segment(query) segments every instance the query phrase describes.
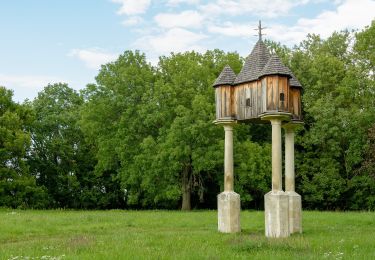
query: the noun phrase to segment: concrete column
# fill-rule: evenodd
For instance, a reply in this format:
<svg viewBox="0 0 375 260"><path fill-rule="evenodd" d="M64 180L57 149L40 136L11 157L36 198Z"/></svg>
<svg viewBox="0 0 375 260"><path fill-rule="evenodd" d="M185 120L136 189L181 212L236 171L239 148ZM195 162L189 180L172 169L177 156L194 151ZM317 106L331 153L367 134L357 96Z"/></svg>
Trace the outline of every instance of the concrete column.
<svg viewBox="0 0 375 260"><path fill-rule="evenodd" d="M295 192L295 165L294 161L295 157L294 150L294 135L295 129L301 124L295 123L289 123L283 126L285 130L285 191L288 196L289 204L289 233L302 233L302 200L300 195Z"/></svg>
<svg viewBox="0 0 375 260"><path fill-rule="evenodd" d="M261 118L263 120L270 120L272 127L272 191L268 192L265 196L265 236L270 237L277 238L289 236L289 203L288 196L282 189L282 149L281 126L281 122L284 120L290 120L290 114L282 113L276 113L274 114L266 115Z"/></svg>
<svg viewBox="0 0 375 260"><path fill-rule="evenodd" d="M289 127L284 127L285 131L285 191L290 191L294 192L295 190L295 176L294 155L294 129Z"/></svg>
<svg viewBox="0 0 375 260"><path fill-rule="evenodd" d="M231 125L224 125L225 137L225 143L224 164L224 191L233 191L233 139L233 126Z"/></svg>
<svg viewBox="0 0 375 260"><path fill-rule="evenodd" d="M273 118L271 119L270 119L272 127L272 191L274 192L281 191L282 189L282 150L281 129L281 119L279 118Z"/></svg>
<svg viewBox="0 0 375 260"><path fill-rule="evenodd" d="M214 123L223 125L225 133L225 140L224 163L224 192L220 193L217 197L218 203L218 231L225 233L233 233L241 231L240 222L240 195L234 192L234 181L233 158L233 126L236 122L232 120L221 120Z"/></svg>

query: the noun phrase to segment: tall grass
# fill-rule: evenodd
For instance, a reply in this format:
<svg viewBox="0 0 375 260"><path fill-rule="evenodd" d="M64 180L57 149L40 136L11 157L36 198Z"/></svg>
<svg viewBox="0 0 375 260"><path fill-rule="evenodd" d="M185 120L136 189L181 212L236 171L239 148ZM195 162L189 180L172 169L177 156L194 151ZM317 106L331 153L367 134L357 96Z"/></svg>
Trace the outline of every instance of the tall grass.
<svg viewBox="0 0 375 260"><path fill-rule="evenodd" d="M255 259L375 259L375 212L303 212L303 234L294 235L285 239L267 239L264 235L264 212L241 211L241 220L242 232L237 234L224 234L217 232L217 211L194 211L190 212L172 211L123 211L119 210L103 211L77 211L53 210L45 211L0 209L0 259L130 259L149 258L156 259L230 259L234 258Z"/></svg>

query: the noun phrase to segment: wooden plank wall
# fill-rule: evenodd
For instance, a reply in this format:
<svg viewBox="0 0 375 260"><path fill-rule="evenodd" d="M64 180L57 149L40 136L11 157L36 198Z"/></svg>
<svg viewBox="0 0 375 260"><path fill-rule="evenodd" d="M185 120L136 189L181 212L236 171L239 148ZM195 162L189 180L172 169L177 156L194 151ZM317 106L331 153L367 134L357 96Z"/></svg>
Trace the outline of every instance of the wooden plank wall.
<svg viewBox="0 0 375 260"><path fill-rule="evenodd" d="M289 88L288 78L286 77L277 77L279 88L279 96L277 97L278 99L278 111L282 111L287 112L289 111L289 104L288 100L289 96L288 86ZM283 105L280 99L280 93L284 93L284 103Z"/></svg>
<svg viewBox="0 0 375 260"><path fill-rule="evenodd" d="M218 119L226 117L230 117L232 114L232 101L231 103L232 95L231 91L232 87L230 86L220 86L215 89L216 112L216 118Z"/></svg>
<svg viewBox="0 0 375 260"><path fill-rule="evenodd" d="M293 118L302 120L301 103L301 93L299 88L290 88L290 96L289 107L289 111L293 114Z"/></svg>
<svg viewBox="0 0 375 260"><path fill-rule="evenodd" d="M276 111L288 112L289 110L289 92L288 90L289 86L289 82L287 77L277 76L268 76L263 79L263 80L266 84L266 111ZM280 100L280 93L284 93L284 105Z"/></svg>
<svg viewBox="0 0 375 260"><path fill-rule="evenodd" d="M217 119L227 117L235 117L239 120L244 120L258 118L261 113L279 111L286 112L290 112L300 117L301 113L299 89L289 90L289 79L286 77L274 75L276 76L267 76L260 80L242 84L234 87L230 86L223 86L216 88L215 92L216 104L216 115ZM284 104L280 100L280 93L284 93Z"/></svg>
<svg viewBox="0 0 375 260"><path fill-rule="evenodd" d="M277 94L276 86L274 84L273 77L269 76L267 78L266 76L266 81L267 99L267 111L275 111L276 109L276 102L275 102Z"/></svg>
<svg viewBox="0 0 375 260"><path fill-rule="evenodd" d="M242 120L256 118L259 114L260 109L261 111L261 84L257 81L253 81L255 82L245 83L234 87L234 95L233 93L234 100L233 102L234 112L238 120ZM249 101L250 106L247 106L247 98Z"/></svg>
<svg viewBox="0 0 375 260"><path fill-rule="evenodd" d="M257 83L257 91L256 108L256 112L257 116L262 113L262 105L263 101L262 96L262 86L261 81L258 80Z"/></svg>
<svg viewBox="0 0 375 260"><path fill-rule="evenodd" d="M262 89L262 109L261 113L263 113L267 111L267 103L268 105L267 100L268 100L267 97L267 91L266 80L264 77L261 81Z"/></svg>

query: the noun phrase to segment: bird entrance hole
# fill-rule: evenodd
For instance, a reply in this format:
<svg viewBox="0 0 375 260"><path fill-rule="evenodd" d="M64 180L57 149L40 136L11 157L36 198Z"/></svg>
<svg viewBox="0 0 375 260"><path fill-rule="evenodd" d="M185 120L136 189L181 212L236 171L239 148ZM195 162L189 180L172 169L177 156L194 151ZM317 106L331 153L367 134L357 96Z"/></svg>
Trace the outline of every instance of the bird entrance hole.
<svg viewBox="0 0 375 260"><path fill-rule="evenodd" d="M284 102L285 97L284 93L280 93L280 101L283 102Z"/></svg>
<svg viewBox="0 0 375 260"><path fill-rule="evenodd" d="M246 100L246 105L247 107L251 107L251 100L252 99L248 98Z"/></svg>
<svg viewBox="0 0 375 260"><path fill-rule="evenodd" d="M284 110L285 108L284 102L285 98L285 97L284 93L280 93L280 97L281 109Z"/></svg>

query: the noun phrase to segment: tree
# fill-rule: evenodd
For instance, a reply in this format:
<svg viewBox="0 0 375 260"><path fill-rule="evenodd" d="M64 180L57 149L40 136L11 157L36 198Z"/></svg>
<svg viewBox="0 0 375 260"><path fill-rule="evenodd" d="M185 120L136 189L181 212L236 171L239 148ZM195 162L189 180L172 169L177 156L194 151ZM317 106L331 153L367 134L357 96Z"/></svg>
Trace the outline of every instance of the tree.
<svg viewBox="0 0 375 260"><path fill-rule="evenodd" d="M30 175L28 165L25 159L30 147L30 134L25 130L25 126L32 117L29 107L16 104L12 99L13 92L0 86L0 206L30 208L39 208L47 206L47 197L44 189L36 186L35 179Z"/></svg>
<svg viewBox="0 0 375 260"><path fill-rule="evenodd" d="M184 209L191 209L190 197L193 192L203 198L203 177L209 172L216 176L214 158L208 153L203 153L210 144L216 151L218 140L217 135L220 131L211 123L214 118L214 97L211 85L226 63L231 64L238 72L242 63L237 54L229 54L216 50L203 55L193 52L182 54L173 54L169 57L161 57L158 67L154 68L147 63L144 55L137 52L126 52L114 62L103 66L97 78L97 84L88 86L84 94L86 102L82 110L81 125L87 139L93 140L97 149L97 158L96 173L110 172L114 179L121 179L121 185L126 193L127 205L137 207L175 207L180 200Z"/></svg>
<svg viewBox="0 0 375 260"><path fill-rule="evenodd" d="M35 120L30 124L30 129L32 140L32 148L28 156L31 173L35 176L38 185L46 188L51 198L51 207L58 207L81 208L90 208L101 207L99 201L101 196L104 192L98 183L97 178L93 173L94 161L94 156L93 151L89 145L85 143L82 133L77 124L80 106L83 104L83 100L77 92L67 86L66 84L59 83L46 86L43 91L39 93L37 98L31 104L35 114Z"/></svg>
<svg viewBox="0 0 375 260"><path fill-rule="evenodd" d="M144 55L138 52L127 51L114 62L103 65L96 79L97 84L88 85L83 94L86 102L82 108L80 124L87 141L95 147L97 162L95 166L95 174L106 180L105 189L116 195L118 207L124 205L126 199L128 204L132 206L133 196L129 192L129 187L125 184L128 179L132 178L131 171L134 158L139 152L144 138L157 132L159 121L150 115L156 105L152 100L152 95L154 87L155 75L153 68L147 63ZM133 178L142 178L142 174Z"/></svg>
<svg viewBox="0 0 375 260"><path fill-rule="evenodd" d="M368 130L368 137L367 146L365 150L365 154L364 159L360 168L356 170L353 177L348 184L349 188L349 204L351 209L358 210L364 208L370 210L375 210L375 189L374 191L375 184L375 124Z"/></svg>
<svg viewBox="0 0 375 260"><path fill-rule="evenodd" d="M168 165L169 169L164 169L164 178L170 179L179 186L179 195L175 199L181 200L181 209L189 211L192 207L192 195L197 198L200 203L204 203L204 195L207 191L206 183L217 182L218 167L222 164L222 148L218 146L223 134L222 130L211 123L215 119L214 110L214 94L212 83L226 64L231 65L234 70L238 72L243 64L237 53L230 53L226 54L222 51L214 50L201 54L194 52L189 52L181 54L173 54L169 57L161 57L158 66L160 76L155 93L157 103L162 104L155 112L155 116L162 115L164 120L156 140L160 148L166 155L158 158L163 162L159 165ZM172 190L175 194L176 186L172 186Z"/></svg>
<svg viewBox="0 0 375 260"><path fill-rule="evenodd" d="M310 36L295 50L291 59L292 68L304 87L303 103L304 107L305 129L297 139L301 154L297 161L297 176L301 183L296 187L301 190L305 198L306 205L312 208L324 208L328 209L337 208L350 208L347 198L353 190L349 187L355 171L363 159L363 148L366 142L366 132L374 120L374 114L372 87L368 83L365 76L355 60L356 55L350 52L350 45L353 38L351 33L345 31L340 33L335 33L326 40L322 40L317 36Z"/></svg>
<svg viewBox="0 0 375 260"><path fill-rule="evenodd" d="M235 145L235 175L236 179L234 184L235 186L235 191L239 193L241 197L241 203L243 208L262 209L264 206L264 195L270 190L272 177L271 176L272 169L271 168L271 145L268 143L261 144L248 140L240 142L237 141Z"/></svg>

